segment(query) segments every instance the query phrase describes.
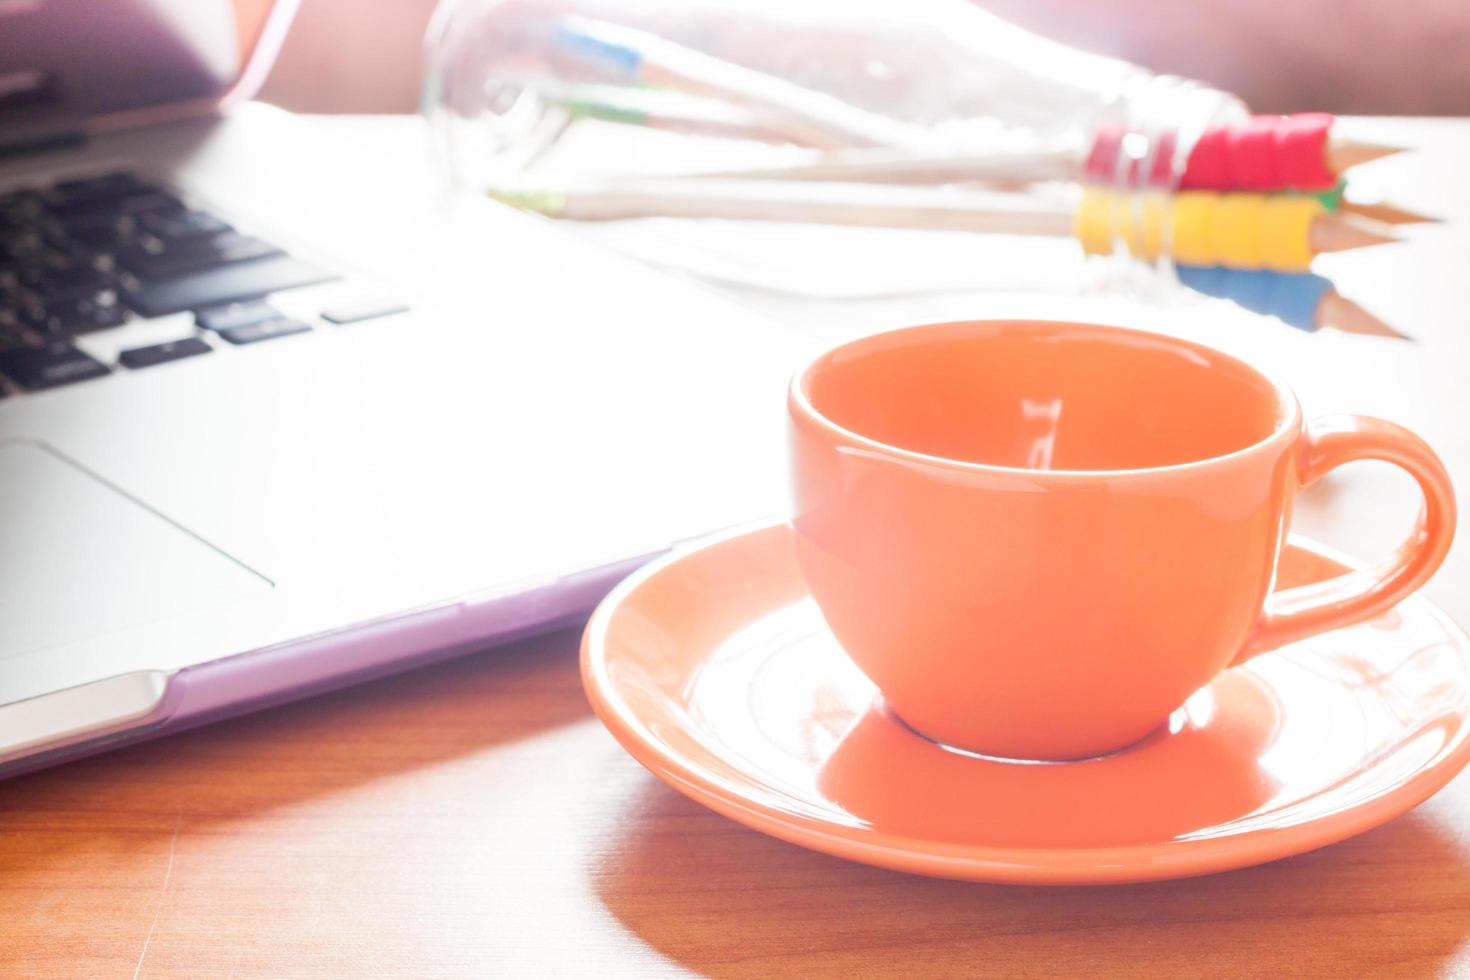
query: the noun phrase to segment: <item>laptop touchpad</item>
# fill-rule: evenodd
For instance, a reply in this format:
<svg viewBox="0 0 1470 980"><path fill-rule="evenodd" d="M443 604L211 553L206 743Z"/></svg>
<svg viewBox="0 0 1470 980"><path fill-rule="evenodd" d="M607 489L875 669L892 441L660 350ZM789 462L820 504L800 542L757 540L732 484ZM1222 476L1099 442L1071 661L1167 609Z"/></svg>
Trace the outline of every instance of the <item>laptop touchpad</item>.
<svg viewBox="0 0 1470 980"><path fill-rule="evenodd" d="M31 442L0 442L0 658L82 640L272 588L268 580L45 445Z"/></svg>

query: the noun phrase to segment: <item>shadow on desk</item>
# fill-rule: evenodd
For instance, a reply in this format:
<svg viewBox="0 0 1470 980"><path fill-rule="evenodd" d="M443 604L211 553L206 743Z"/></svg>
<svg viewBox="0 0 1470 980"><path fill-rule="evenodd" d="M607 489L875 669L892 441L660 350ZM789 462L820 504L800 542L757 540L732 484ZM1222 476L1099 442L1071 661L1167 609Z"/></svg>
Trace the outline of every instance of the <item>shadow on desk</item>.
<svg viewBox="0 0 1470 980"><path fill-rule="evenodd" d="M1196 879L1098 889L996 886L918 878L823 856L734 825L650 779L639 808L629 814L629 831L605 854L598 896L626 928L690 970L712 976L753 976L816 971L831 975L924 974L1012 975L1203 976L1442 976L1464 948L1470 929L1470 911L1470 854L1421 814L1411 814L1356 839L1261 867Z"/></svg>
<svg viewBox="0 0 1470 980"><path fill-rule="evenodd" d="M447 791L455 760L513 745L572 723L586 721L591 713L575 685L578 628L526 640L479 655L472 655L0 782L0 838L28 846L0 849L0 883L15 886L31 861L42 871L66 865L65 849L88 849L111 865L124 868L129 849L156 849L180 821L188 834L227 834L231 826L325 818L329 813L392 819L403 805L392 794L354 805L355 796L390 783L426 813L451 810L461 795Z"/></svg>

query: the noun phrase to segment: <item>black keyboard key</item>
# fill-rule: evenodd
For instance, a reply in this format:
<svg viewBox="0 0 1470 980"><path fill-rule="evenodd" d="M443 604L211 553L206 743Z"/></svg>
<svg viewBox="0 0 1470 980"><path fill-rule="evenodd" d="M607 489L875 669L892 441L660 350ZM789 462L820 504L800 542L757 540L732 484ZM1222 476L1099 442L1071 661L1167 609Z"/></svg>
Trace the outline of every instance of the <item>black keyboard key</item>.
<svg viewBox="0 0 1470 980"><path fill-rule="evenodd" d="M59 181L52 185L52 194L61 198L89 198L122 196L148 186L133 174L125 171L118 171Z"/></svg>
<svg viewBox="0 0 1470 980"><path fill-rule="evenodd" d="M7 251L16 267L16 276L28 282L33 282L53 272L63 271L74 267L78 264L74 256L65 248L60 248L43 237L24 236L10 242Z"/></svg>
<svg viewBox="0 0 1470 980"><path fill-rule="evenodd" d="M219 335L232 344L242 345L305 332L311 329L307 324L287 319L277 320L231 328L221 331Z"/></svg>
<svg viewBox="0 0 1470 980"><path fill-rule="evenodd" d="M156 188L127 173L112 173L99 176L59 182L43 194L46 207L52 214L64 215L81 211L94 210L107 203L122 198L156 192Z"/></svg>
<svg viewBox="0 0 1470 980"><path fill-rule="evenodd" d="M221 331L236 327L245 326L281 318L282 314L268 303L261 300L252 300L198 310L195 315L196 323L200 328L213 331Z"/></svg>
<svg viewBox="0 0 1470 980"><path fill-rule="evenodd" d="M0 316L0 352L16 347L25 345L29 342L26 330L15 320Z"/></svg>
<svg viewBox="0 0 1470 980"><path fill-rule="evenodd" d="M22 347L0 352L0 372L27 389L43 389L104 376L110 372L107 367L64 341L57 341L38 347Z"/></svg>
<svg viewBox="0 0 1470 980"><path fill-rule="evenodd" d="M7 191L0 195L0 220L32 220L47 208L40 191L27 187L23 187L17 191Z"/></svg>
<svg viewBox="0 0 1470 980"><path fill-rule="evenodd" d="M119 356L120 363L130 369L139 369L202 354L208 353L213 349L203 340L195 336L178 340L140 348L135 348L122 351Z"/></svg>
<svg viewBox="0 0 1470 980"><path fill-rule="evenodd" d="M8 297L3 308L3 319L24 328L40 332L46 332L48 314L46 308L31 298L19 299Z"/></svg>
<svg viewBox="0 0 1470 980"><path fill-rule="evenodd" d="M34 329L51 336L64 336L120 326L126 319L126 313L112 289L105 288L92 292L60 297L46 301L42 307L43 318L41 323L33 325Z"/></svg>
<svg viewBox="0 0 1470 980"><path fill-rule="evenodd" d="M410 308L406 304L390 299L379 298L361 300L341 304L322 310L320 316L330 323L343 325L405 312Z"/></svg>
<svg viewBox="0 0 1470 980"><path fill-rule="evenodd" d="M131 307L144 316L152 317L261 297L271 293L335 279L333 274L300 260L281 255L276 257L228 266L174 279L142 284L125 292L125 299Z"/></svg>
<svg viewBox="0 0 1470 980"><path fill-rule="evenodd" d="M72 261L63 263L27 267L21 271L17 278L19 285L34 294L44 303L49 303L52 298L73 297L109 289L114 285L111 274L99 269L88 261Z"/></svg>
<svg viewBox="0 0 1470 980"><path fill-rule="evenodd" d="M0 195L0 230L28 227L34 225L44 213L44 200L36 190L24 189Z"/></svg>
<svg viewBox="0 0 1470 980"><path fill-rule="evenodd" d="M150 193L122 199L102 202L92 209L75 209L49 219L42 225L55 240L74 245L78 244L95 249L117 249L129 244L145 231L143 225L150 222L164 222L171 216L185 210L183 203L166 194Z"/></svg>
<svg viewBox="0 0 1470 980"><path fill-rule="evenodd" d="M218 234L232 230L230 225L215 216L203 211L180 210L176 211L161 211L140 215L136 220L140 230L165 242L183 240Z"/></svg>
<svg viewBox="0 0 1470 980"><path fill-rule="evenodd" d="M109 212L86 212L60 220L57 224L60 232L66 239L94 247L109 247L120 243L135 232L132 219Z"/></svg>
<svg viewBox="0 0 1470 980"><path fill-rule="evenodd" d="M0 236L0 267L13 268L18 266L35 264L45 261L45 256L55 252L42 233L32 228Z"/></svg>
<svg viewBox="0 0 1470 980"><path fill-rule="evenodd" d="M171 278L221 266L250 261L283 254L281 249L259 239L232 231L215 235L166 241L155 238L145 239L143 243L120 250L116 256L118 264L143 280L157 280Z"/></svg>
<svg viewBox="0 0 1470 980"><path fill-rule="evenodd" d="M169 213L184 210L185 206L182 201L168 193L157 190L149 190L145 192L108 203L108 208L119 215L136 215Z"/></svg>

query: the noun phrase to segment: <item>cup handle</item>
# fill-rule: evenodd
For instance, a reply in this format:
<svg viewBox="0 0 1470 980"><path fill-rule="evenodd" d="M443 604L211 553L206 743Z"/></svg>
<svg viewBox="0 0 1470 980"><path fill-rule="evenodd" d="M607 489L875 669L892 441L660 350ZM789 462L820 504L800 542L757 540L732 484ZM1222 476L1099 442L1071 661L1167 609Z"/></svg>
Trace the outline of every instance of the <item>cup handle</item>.
<svg viewBox="0 0 1470 980"><path fill-rule="evenodd" d="M1456 522L1456 506L1449 476L1441 460L1422 439L1400 426L1377 418L1335 414L1310 421L1298 449L1300 456L1299 487L1305 487L1335 467L1351 461L1368 459L1386 461L1406 470L1417 482L1425 499L1414 530L1392 555L1367 570L1350 572L1319 583L1283 590L1270 596L1244 648L1231 666L1308 636L1354 623L1385 612L1423 584L1441 564L1452 540Z"/></svg>

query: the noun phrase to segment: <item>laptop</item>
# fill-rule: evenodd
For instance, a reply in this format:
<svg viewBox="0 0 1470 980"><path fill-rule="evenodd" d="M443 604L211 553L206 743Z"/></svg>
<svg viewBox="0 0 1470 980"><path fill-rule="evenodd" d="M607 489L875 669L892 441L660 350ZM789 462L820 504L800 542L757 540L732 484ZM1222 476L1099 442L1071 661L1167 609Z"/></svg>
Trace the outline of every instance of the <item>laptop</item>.
<svg viewBox="0 0 1470 980"><path fill-rule="evenodd" d="M424 174L356 153L286 112L242 100L261 77L290 18L290 5L204 0L8 0L0 3L0 588L0 774L14 774L578 621L624 573L680 542L778 511L782 504L784 383L807 345L795 334L525 215L435 186Z"/></svg>

